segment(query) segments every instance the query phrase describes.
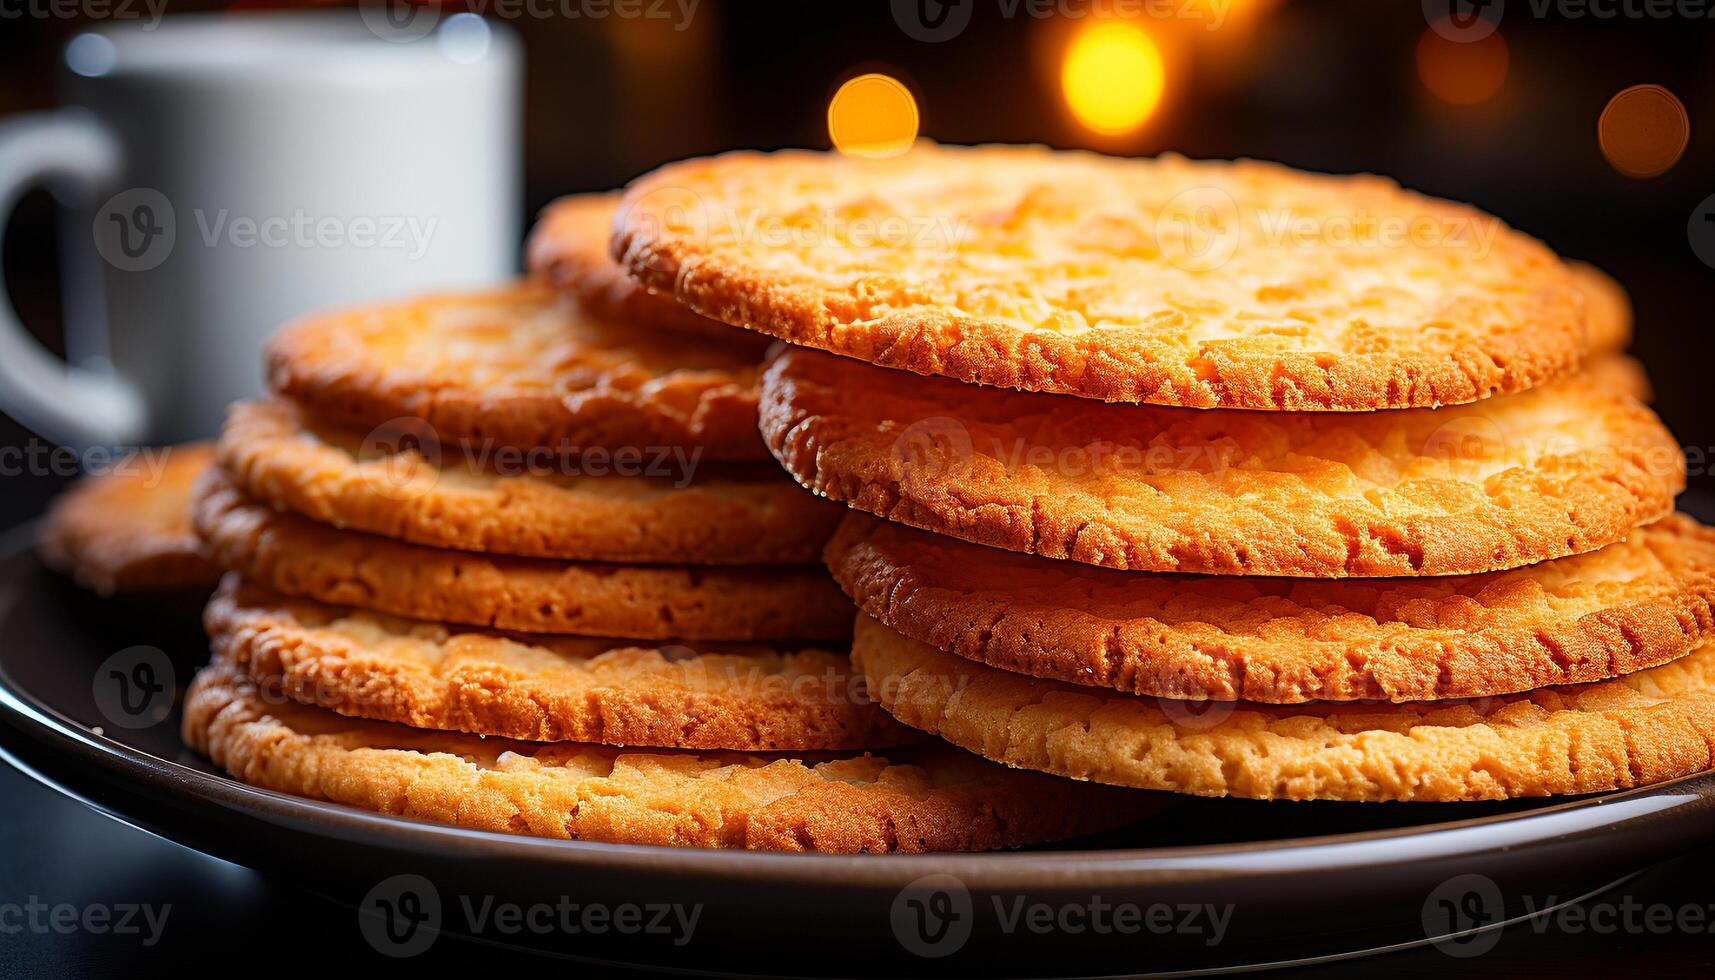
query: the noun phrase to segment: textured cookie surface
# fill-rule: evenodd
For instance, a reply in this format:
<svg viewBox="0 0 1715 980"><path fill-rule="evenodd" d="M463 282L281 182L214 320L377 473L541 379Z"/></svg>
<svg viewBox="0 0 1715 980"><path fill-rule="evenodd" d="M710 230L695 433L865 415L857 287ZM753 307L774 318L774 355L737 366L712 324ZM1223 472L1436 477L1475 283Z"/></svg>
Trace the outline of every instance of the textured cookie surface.
<svg viewBox="0 0 1715 980"><path fill-rule="evenodd" d="M424 419L441 438L523 448L552 447L560 450L674 447L699 450L710 459L755 459L763 456L755 432L755 352L596 317L557 297L546 283L522 282L493 292L444 295L318 314L285 328L270 341L266 353L270 386L327 418L368 432L402 417Z"/></svg>
<svg viewBox="0 0 1715 980"><path fill-rule="evenodd" d="M1706 771L1715 765L1715 646L1707 646L1669 664L1599 684L1551 688L1500 698L1403 704L1314 704L1290 707L1234 702L1192 703L1105 692L1004 672L935 650L862 616L857 624L853 656L880 702L902 721L1011 766L1104 783L1209 796L1236 796L1260 799L1451 802L1599 792L1645 785Z"/></svg>
<svg viewBox="0 0 1715 980"><path fill-rule="evenodd" d="M542 212L525 248L530 271L543 274L595 315L625 323L691 333L753 350L758 356L767 343L764 338L702 316L671 300L653 295L639 282L627 274L610 256L609 245L619 194L574 194L554 201Z"/></svg>
<svg viewBox="0 0 1715 980"><path fill-rule="evenodd" d="M1626 540L1597 551L1503 572L1437 578L1320 580L1164 575L1114 571L976 546L853 513L826 551L830 569L861 609L900 633L969 659L1014 672L1143 695L1288 704L1316 700L1412 701L1490 696L1607 679L1669 662L1702 645L1715 629L1715 532L1681 514L1633 531Z"/></svg>
<svg viewBox="0 0 1715 980"><path fill-rule="evenodd" d="M182 731L187 743L244 783L383 813L483 830L596 841L694 847L857 853L986 850L1073 837L1121 826L1161 804L1143 794L1067 784L1044 776L1010 771L936 743L881 755L792 757L621 749L575 743L527 743L356 720L276 698L264 698L236 669L218 660L199 674L187 694Z"/></svg>
<svg viewBox="0 0 1715 980"><path fill-rule="evenodd" d="M711 566L629 565L496 556L430 548L334 528L250 501L223 470L216 468L206 472L195 493L193 521L211 556L223 567L285 594L413 618L509 630L647 639L754 640L838 640L850 634L850 604L820 566Z"/></svg>
<svg viewBox="0 0 1715 980"><path fill-rule="evenodd" d="M438 547L526 556L609 561L706 564L813 563L840 515L840 508L804 492L770 463L692 466L689 479L674 461L639 458L617 472L610 461L589 475L587 461L552 457L536 460L491 454L486 459L458 444L428 448L412 443L378 443L350 430L318 423L293 404L279 399L232 407L220 443L220 461L250 497L330 525Z"/></svg>
<svg viewBox="0 0 1715 980"><path fill-rule="evenodd" d="M205 556L189 519L193 482L214 457L213 445L201 443L142 450L124 459L116 459L111 471L81 479L55 501L37 531L37 548L44 561L94 591L105 594L214 586L221 573Z"/></svg>
<svg viewBox="0 0 1715 980"><path fill-rule="evenodd" d="M1213 411L1118 405L1003 391L879 368L800 347L778 355L765 374L762 426L774 455L806 487L885 518L982 544L1121 569L1304 577L1435 575L1493 571L1598 548L1621 538L1633 527L1666 515L1684 482L1684 454L1654 414L1635 400L1576 376L1526 393L1441 409L1353 414Z"/></svg>
<svg viewBox="0 0 1715 980"><path fill-rule="evenodd" d="M625 640L490 633L404 619L286 597L230 576L205 611L204 624L216 654L243 670L260 685L340 714L427 728L536 741L580 741L618 745L758 751L857 749L904 744L921 736L894 721L867 698L845 654L818 649L728 644L644 645Z"/></svg>
<svg viewBox="0 0 1715 980"><path fill-rule="evenodd" d="M991 385L1117 401L1197 407L1351 410L1437 406L1528 388L1572 370L1585 352L1584 302L1563 262L1545 247L1475 209L1403 191L1385 178L1312 175L1261 162L1120 159L1032 147L920 147L884 162L811 152L737 153L665 166L629 187L615 227L614 254L644 284L714 318L885 366Z"/></svg>

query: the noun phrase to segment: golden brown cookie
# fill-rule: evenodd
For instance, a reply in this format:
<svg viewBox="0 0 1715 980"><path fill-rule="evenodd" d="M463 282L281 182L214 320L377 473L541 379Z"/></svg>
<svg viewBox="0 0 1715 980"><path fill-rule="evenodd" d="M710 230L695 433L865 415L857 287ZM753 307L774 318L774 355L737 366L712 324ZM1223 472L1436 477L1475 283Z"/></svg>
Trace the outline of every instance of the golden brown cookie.
<svg viewBox="0 0 1715 980"><path fill-rule="evenodd" d="M529 271L546 276L593 314L619 322L689 333L752 349L759 359L767 339L698 314L667 298L654 296L613 261L608 248L620 196L616 192L568 195L553 202L542 212L527 241L526 254Z"/></svg>
<svg viewBox="0 0 1715 980"><path fill-rule="evenodd" d="M731 753L631 750L574 743L528 743L357 720L265 695L230 665L217 661L198 674L186 697L182 736L190 746L243 782L273 790L389 814L482 830L566 839L692 847L857 853L985 850L1074 837L1122 826L1162 805L1155 797L1009 771L934 742L881 755L781 757Z"/></svg>
<svg viewBox="0 0 1715 980"><path fill-rule="evenodd" d="M37 530L37 550L47 564L71 576L81 585L102 594L212 587L220 578L220 570L206 558L190 520L191 486L215 455L212 443L195 443L178 446L144 449L115 460L108 471L80 479L54 502Z"/></svg>
<svg viewBox="0 0 1715 980"><path fill-rule="evenodd" d="M230 576L205 610L204 623L216 655L236 666L266 689L346 715L428 728L535 741L578 741L617 745L755 751L863 749L916 742L920 735L896 723L868 699L845 654L812 648L721 644L643 646L628 640L494 633L403 619L284 596Z"/></svg>
<svg viewBox="0 0 1715 980"><path fill-rule="evenodd" d="M496 556L431 548L328 527L291 512L277 511L244 497L228 473L214 467L205 474L194 495L193 521L210 554L222 566L282 593L411 618L526 632L571 633L625 638L747 641L838 640L849 635L850 604L822 568L810 566L709 566L629 565Z"/></svg>
<svg viewBox="0 0 1715 980"><path fill-rule="evenodd" d="M1235 702L1192 703L1093 690L1001 671L935 650L860 615L852 655L879 701L902 721L1010 766L1110 784L1211 796L1304 800L1452 802L1601 792L1652 784L1709 770L1715 763L1715 645L1668 664L1599 684L1549 688L1507 697L1405 704L1315 704L1287 707Z"/></svg>
<svg viewBox="0 0 1715 980"><path fill-rule="evenodd" d="M1715 637L1715 530L1675 514L1598 551L1503 572L1438 578L1321 580L1183 576L1115 571L976 546L853 513L830 543L826 559L837 580L864 612L911 638L993 667L1050 679L1150 696L1289 704L1315 700L1414 701L1503 695L1550 686L1600 681L1670 662Z"/></svg>
<svg viewBox="0 0 1715 980"><path fill-rule="evenodd" d="M1582 261L1572 260L1567 263L1577 287L1585 299L1589 349L1592 356L1622 352L1630 346L1633 330L1633 312L1630 298L1620 283L1595 266Z"/></svg>
<svg viewBox="0 0 1715 980"><path fill-rule="evenodd" d="M1635 358L1624 354L1610 354L1598 357L1588 363L1581 374L1588 383L1599 390L1612 394L1622 394L1648 404L1654 401L1653 385L1643 364Z"/></svg>
<svg viewBox="0 0 1715 980"><path fill-rule="evenodd" d="M1113 405L992 389L879 368L799 347L776 356L765 374L762 427L775 456L805 487L888 519L978 543L1120 569L1304 577L1443 575L1504 569L1601 547L1670 512L1686 473L1682 451L1654 413L1633 399L1574 377L1523 394L1441 409L1353 414L1233 412Z"/></svg>
<svg viewBox="0 0 1715 980"><path fill-rule="evenodd" d="M1573 370L1585 353L1584 300L1561 260L1543 245L1473 208L1410 193L1382 177L1312 175L1269 163L1118 158L1033 147L922 145L888 161L800 151L730 154L665 166L630 185L615 223L614 256L646 286L710 317L884 366L990 385L1113 401L1209 408L1363 410L1460 404L1537 385Z"/></svg>
<svg viewBox="0 0 1715 980"><path fill-rule="evenodd" d="M556 297L548 284L525 281L494 291L433 296L317 314L285 328L269 342L265 356L271 387L330 420L368 432L402 417L425 420L441 439L520 448L551 447L561 451L678 448L697 450L707 459L756 459L764 457L755 433L755 353L678 334L660 334L634 324L603 321Z"/></svg>
<svg viewBox="0 0 1715 980"><path fill-rule="evenodd" d="M771 464L696 465L688 479L672 464L640 458L629 469L606 463L590 475L587 460L475 454L459 444L430 447L366 440L356 432L316 421L290 402L278 399L233 405L220 441L220 461L249 497L334 526L437 547L523 556L605 561L704 564L783 564L815 562L842 509L803 491Z"/></svg>

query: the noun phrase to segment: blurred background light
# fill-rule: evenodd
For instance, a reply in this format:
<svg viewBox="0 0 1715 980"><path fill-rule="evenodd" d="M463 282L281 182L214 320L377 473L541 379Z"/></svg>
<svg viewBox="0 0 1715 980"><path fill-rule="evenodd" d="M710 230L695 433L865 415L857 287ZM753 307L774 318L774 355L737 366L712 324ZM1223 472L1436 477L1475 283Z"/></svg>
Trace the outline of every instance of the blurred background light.
<svg viewBox="0 0 1715 980"><path fill-rule="evenodd" d="M1470 105L1487 101L1500 91L1508 75L1510 58L1508 46L1498 30L1474 40L1453 40L1432 25L1421 35L1415 52L1419 76L1425 87L1442 100L1457 105Z"/></svg>
<svg viewBox="0 0 1715 980"><path fill-rule="evenodd" d="M907 87L897 79L883 73L865 73L849 79L841 85L829 102L827 114L829 136L835 148L847 155L871 158L885 158L899 155L909 149L918 134L920 118L915 98Z"/></svg>
<svg viewBox="0 0 1715 980"><path fill-rule="evenodd" d="M474 13L463 12L453 15L440 25L436 32L436 41L443 56L456 63L467 64L478 62L486 56L491 43L491 30L486 20Z"/></svg>
<svg viewBox="0 0 1715 980"><path fill-rule="evenodd" d="M86 32L75 37L67 45L65 53L66 65L76 74L87 77L98 77L112 70L117 61L117 50L112 41L103 35Z"/></svg>
<svg viewBox="0 0 1715 980"><path fill-rule="evenodd" d="M1165 87L1165 69L1160 49L1143 27L1131 22L1107 21L1094 23L1078 31L1067 48L1060 76L1062 92L1067 106L1080 125L1102 136L1117 136L1136 131L1149 119L1161 102Z"/></svg>
<svg viewBox="0 0 1715 980"><path fill-rule="evenodd" d="M1598 120L1598 138L1603 154L1612 166L1621 173L1634 178L1651 178L1665 173L1677 163L1689 143L1690 133L1688 114L1682 102L1672 91L1658 84L1640 84L1623 89L1609 100Z"/></svg>

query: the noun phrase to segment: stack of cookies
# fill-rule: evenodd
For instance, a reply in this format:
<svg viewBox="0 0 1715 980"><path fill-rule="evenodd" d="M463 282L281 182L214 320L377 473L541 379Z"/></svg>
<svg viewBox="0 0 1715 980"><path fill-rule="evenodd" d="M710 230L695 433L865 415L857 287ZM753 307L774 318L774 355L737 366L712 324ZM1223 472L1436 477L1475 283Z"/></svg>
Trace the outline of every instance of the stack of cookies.
<svg viewBox="0 0 1715 980"><path fill-rule="evenodd" d="M1673 509L1685 479L1684 454L1649 406L1648 378L1627 356L1630 306L1619 285L1476 210L1406 192L1381 178L1316 176L1261 163L1124 160L1041 149L921 147L889 161L800 152L736 154L665 167L616 196L569 197L548 210L529 244L533 279L500 289L328 313L287 327L268 347L269 399L234 406L210 466L187 495L188 474L148 495L86 486L48 523L47 552L68 568L101 556L88 529L131 511L138 535L227 570L205 616L215 656L186 695L185 739L239 779L275 790L474 828L606 841L859 852L1008 847L1121 827L1173 793L1293 800L1464 801L1609 791L1704 772L1715 755L1715 532ZM186 506L203 552L184 543Z"/></svg>
<svg viewBox="0 0 1715 980"><path fill-rule="evenodd" d="M614 228L613 255L641 285L698 313L788 341L765 369L759 422L771 453L802 486L852 508L825 550L831 572L859 609L852 657L895 719L1010 767L1137 789L1289 800L1460 801L1613 791L1706 771L1715 757L1715 532L1672 510L1685 478L1683 452L1652 411L1642 370L1621 355L1631 324L1619 286L1476 210L1413 194L1377 177L1320 177L1262 163L1116 159L1031 148L919 148L886 162L803 152L743 153L667 166L630 186Z"/></svg>
<svg viewBox="0 0 1715 980"><path fill-rule="evenodd" d="M850 666L851 606L818 560L842 510L802 491L769 460L756 421L763 338L691 315L630 285L605 256L614 198L567 201L554 215L561 289L541 278L482 293L430 297L314 316L277 333L266 353L270 398L233 405L214 455L187 502L207 557L227 572L204 615L214 659L192 684L183 711L185 740L240 779L271 789L473 828L592 840L692 846L859 852L986 849L1076 836L1125 824L1148 806L1135 795L1098 787L1067 797L1049 777L1014 772L929 739L880 710Z"/></svg>

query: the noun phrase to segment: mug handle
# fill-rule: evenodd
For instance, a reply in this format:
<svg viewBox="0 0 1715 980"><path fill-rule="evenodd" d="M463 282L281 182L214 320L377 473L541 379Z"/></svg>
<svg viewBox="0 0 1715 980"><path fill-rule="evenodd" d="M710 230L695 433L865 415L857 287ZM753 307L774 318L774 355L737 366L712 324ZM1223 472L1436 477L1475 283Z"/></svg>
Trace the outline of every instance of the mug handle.
<svg viewBox="0 0 1715 980"><path fill-rule="evenodd" d="M144 398L135 387L117 375L72 366L54 356L23 327L8 296L0 282L0 407L29 427L61 442L84 446L134 443L143 437L148 421ZM26 114L0 122L0 237L22 193L39 182L51 185L62 200L88 197L118 183L122 156L113 135L93 117L76 109Z"/></svg>

